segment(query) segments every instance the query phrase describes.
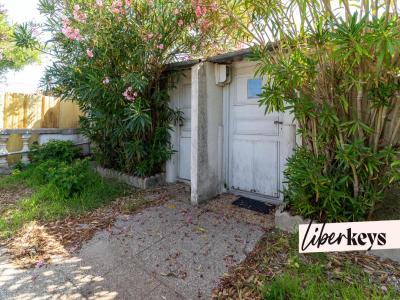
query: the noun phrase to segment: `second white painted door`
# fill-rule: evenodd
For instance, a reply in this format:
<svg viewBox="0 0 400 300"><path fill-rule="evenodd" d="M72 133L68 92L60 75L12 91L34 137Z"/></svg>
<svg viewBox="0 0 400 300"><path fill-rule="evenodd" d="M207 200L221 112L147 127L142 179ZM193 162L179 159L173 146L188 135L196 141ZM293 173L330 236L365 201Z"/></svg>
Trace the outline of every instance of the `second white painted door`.
<svg viewBox="0 0 400 300"><path fill-rule="evenodd" d="M265 114L265 108L259 106L257 95L261 92L262 80L253 77L254 70L247 72L234 74L230 85L229 98L229 118L228 177L229 189L234 190L253 193L263 196L279 199L280 195L283 168L288 151L287 147L293 147L295 135L291 134L293 141L289 141L287 137L283 136L283 115L280 113L271 113Z"/></svg>

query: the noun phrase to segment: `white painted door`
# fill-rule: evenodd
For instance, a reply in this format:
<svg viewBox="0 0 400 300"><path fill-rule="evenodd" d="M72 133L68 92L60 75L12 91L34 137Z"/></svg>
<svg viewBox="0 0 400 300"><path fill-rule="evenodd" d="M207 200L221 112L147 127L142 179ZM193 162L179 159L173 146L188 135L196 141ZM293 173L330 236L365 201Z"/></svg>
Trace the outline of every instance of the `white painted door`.
<svg viewBox="0 0 400 300"><path fill-rule="evenodd" d="M282 158L282 153L288 153L287 149L281 149L284 147L293 147L287 143L282 146L282 141L286 139L282 135L282 127L283 115L279 113L273 113L265 114L265 108L259 106L258 102L259 98L257 95L261 92L262 80L253 78L254 71L252 70L246 74L240 73L234 76L230 86L229 107L229 131L228 164L229 188L235 190L259 194L259 195L276 198L281 198L280 194L282 178L282 171L286 158L286 154Z"/></svg>
<svg viewBox="0 0 400 300"><path fill-rule="evenodd" d="M179 94L179 108L183 113L184 120L182 124L180 124L179 131L179 162L178 177L181 179L190 180L191 158L191 87L190 83L186 83L181 86Z"/></svg>

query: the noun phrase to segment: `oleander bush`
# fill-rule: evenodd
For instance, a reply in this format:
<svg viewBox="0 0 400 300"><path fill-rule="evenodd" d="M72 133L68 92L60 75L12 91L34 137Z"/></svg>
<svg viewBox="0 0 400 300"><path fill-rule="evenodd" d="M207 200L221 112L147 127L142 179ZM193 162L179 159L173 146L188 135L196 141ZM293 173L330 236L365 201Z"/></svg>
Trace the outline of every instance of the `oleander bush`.
<svg viewBox="0 0 400 300"><path fill-rule="evenodd" d="M400 83L399 79L400 65L397 49L400 44L400 22L398 18L377 18L360 17L355 13L346 20L322 21L317 25L318 32L307 31L302 39L298 38L291 43L301 43L276 59L276 63L266 63L259 68L261 74L274 79L272 83L264 88L260 103L266 106L268 111L280 111L289 110L297 121L303 144L289 160L286 172L287 188L285 195L292 209L304 216L324 221L356 221L369 218L389 187L399 180L400 168L399 160L400 154L399 133ZM263 56L262 51L257 55Z"/></svg>
<svg viewBox="0 0 400 300"><path fill-rule="evenodd" d="M81 130L96 146L96 158L102 165L124 171L139 176L148 176L162 171L164 163L170 158L173 152L170 142L170 134L173 124L182 120L182 113L170 107L168 91L174 84L174 76L167 76L165 72L168 63L201 55L223 48L224 44L218 44L218 30L202 17L207 9L196 10L197 6L188 1L170 0L112 0L70 0L64 1L40 0L40 10L46 18L46 22L40 28L51 36L47 50L53 56L53 63L47 69L41 84L45 90L64 99L71 99L77 102L83 114L81 121ZM21 26L16 35L20 45L29 45L34 38L33 31Z"/></svg>

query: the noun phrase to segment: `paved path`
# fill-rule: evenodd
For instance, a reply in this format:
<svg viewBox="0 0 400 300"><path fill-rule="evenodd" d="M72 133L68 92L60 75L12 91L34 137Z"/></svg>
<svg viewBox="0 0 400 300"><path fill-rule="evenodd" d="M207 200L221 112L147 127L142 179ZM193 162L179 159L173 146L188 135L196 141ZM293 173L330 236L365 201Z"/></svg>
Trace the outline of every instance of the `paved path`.
<svg viewBox="0 0 400 300"><path fill-rule="evenodd" d="M41 268L26 270L17 269L10 261L3 249L0 253L0 299L207 299L221 276L227 271L228 267L238 263L244 259L247 253L251 251L264 232L261 228L232 219L213 212L205 212L186 203L171 200L162 206L152 207L132 216L120 216L112 228L99 232L72 257L67 259L63 258Z"/></svg>

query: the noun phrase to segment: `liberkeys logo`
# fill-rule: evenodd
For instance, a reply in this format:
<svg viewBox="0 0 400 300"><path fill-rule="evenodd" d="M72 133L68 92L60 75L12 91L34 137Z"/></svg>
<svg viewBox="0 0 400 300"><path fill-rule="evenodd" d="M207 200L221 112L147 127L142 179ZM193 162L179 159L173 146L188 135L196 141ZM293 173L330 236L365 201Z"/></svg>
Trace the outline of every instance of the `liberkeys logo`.
<svg viewBox="0 0 400 300"><path fill-rule="evenodd" d="M339 223L313 223L312 221L308 224L303 224L299 225L299 253L323 252L344 251L363 251L376 250L395 249L400 248L400 220L394 221L355 222Z"/></svg>

